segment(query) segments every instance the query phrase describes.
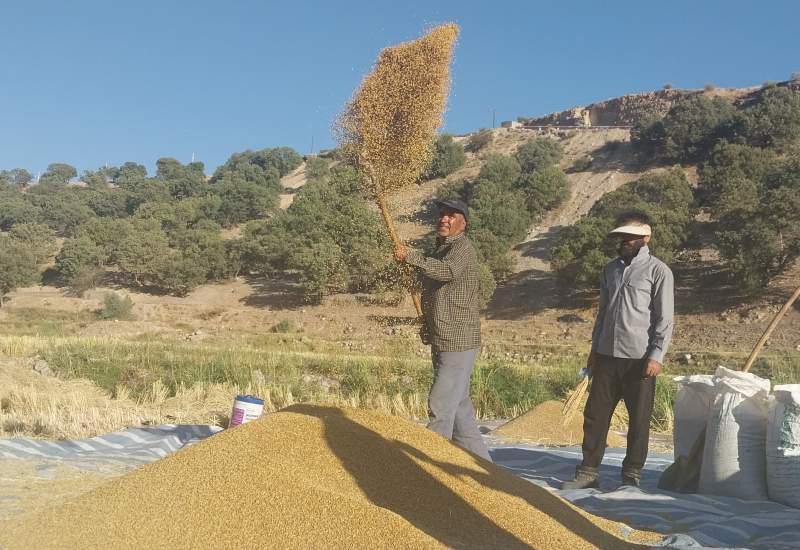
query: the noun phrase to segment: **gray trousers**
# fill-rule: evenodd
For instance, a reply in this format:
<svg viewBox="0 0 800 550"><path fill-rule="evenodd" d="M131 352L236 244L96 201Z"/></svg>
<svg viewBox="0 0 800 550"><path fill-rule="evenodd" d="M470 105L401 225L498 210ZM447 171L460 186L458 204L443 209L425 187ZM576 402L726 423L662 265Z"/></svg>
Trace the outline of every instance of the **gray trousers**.
<svg viewBox="0 0 800 550"><path fill-rule="evenodd" d="M469 395L470 379L479 350L475 349L458 352L439 352L432 348L432 358L434 373L434 378L428 401L430 420L427 427L469 451L487 460L491 461L488 451L477 426L474 408Z"/></svg>

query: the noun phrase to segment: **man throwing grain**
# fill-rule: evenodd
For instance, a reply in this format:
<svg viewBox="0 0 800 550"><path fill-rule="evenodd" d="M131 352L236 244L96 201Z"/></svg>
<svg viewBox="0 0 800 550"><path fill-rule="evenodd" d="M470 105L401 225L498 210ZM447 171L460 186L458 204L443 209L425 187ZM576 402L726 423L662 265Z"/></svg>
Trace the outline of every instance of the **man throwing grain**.
<svg viewBox="0 0 800 550"><path fill-rule="evenodd" d="M453 441L473 453L487 460L491 459L476 422L475 411L469 395L471 373L480 348L479 293L479 267L476 251L465 233L469 215L467 206L460 200L440 200L435 203L439 209L437 249L429 258L402 245L394 251L396 260L417 267L422 275L423 289L422 299L424 322L421 333L425 344L431 343L434 378L428 401L430 418L428 428Z"/></svg>
<svg viewBox="0 0 800 550"><path fill-rule="evenodd" d="M592 336L592 347L587 363L592 382L584 414L583 462L577 467L575 479L564 483L563 489L580 489L598 486L598 469L603 457L611 418L619 400L624 400L629 416L626 456L622 466L622 484L638 486L648 450L649 431L654 402L655 378L660 372L673 330L674 285L672 272L664 263L651 255L648 246L652 235L648 217L642 213L632 212L621 215L609 237L617 240L619 257L605 266L601 278L600 304Z"/></svg>

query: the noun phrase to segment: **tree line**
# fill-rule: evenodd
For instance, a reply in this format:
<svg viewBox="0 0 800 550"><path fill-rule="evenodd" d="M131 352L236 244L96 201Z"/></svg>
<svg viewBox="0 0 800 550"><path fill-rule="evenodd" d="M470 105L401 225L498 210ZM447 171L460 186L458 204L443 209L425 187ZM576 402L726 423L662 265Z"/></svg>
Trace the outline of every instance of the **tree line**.
<svg viewBox="0 0 800 550"><path fill-rule="evenodd" d="M744 290L755 291L792 265L800 253L800 107L800 91L788 85L769 84L737 104L723 98L698 94L676 104L664 116L653 114L638 120L631 131L632 147L644 164L674 166L660 174L649 174L606 195L592 208L589 214L563 233L552 253L552 262L560 283L566 288L595 287L602 266L616 255L605 236L619 212L635 208L645 211L654 220L654 252L667 261L694 236L692 222L698 209L705 209L712 217L713 240L722 260ZM681 165L698 165L698 184L692 187L686 177Z"/></svg>

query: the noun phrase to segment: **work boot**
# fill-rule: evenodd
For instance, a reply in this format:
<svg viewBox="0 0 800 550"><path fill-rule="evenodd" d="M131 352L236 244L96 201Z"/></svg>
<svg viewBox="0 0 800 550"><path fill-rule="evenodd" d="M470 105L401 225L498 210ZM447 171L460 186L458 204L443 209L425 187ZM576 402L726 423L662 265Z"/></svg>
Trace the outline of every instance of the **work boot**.
<svg viewBox="0 0 800 550"><path fill-rule="evenodd" d="M567 490L593 488L599 488L599 475L597 469L588 467L578 466L576 469L575 479L571 481L566 481L562 483L562 490Z"/></svg>
<svg viewBox="0 0 800 550"><path fill-rule="evenodd" d="M622 472L622 478L621 476L623 486L631 486L638 487L640 486L641 472L640 470L626 470Z"/></svg>

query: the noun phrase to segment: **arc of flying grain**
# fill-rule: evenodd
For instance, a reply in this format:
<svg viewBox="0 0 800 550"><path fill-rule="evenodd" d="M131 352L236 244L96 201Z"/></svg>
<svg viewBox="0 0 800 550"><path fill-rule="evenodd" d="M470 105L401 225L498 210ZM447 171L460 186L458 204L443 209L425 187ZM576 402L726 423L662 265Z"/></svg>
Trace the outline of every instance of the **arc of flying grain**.
<svg viewBox="0 0 800 550"><path fill-rule="evenodd" d="M441 124L450 86L450 66L453 50L459 29L457 25L449 23L436 27L419 39L384 49L380 54L372 72L368 74L338 120L335 129L339 144L344 153L362 174L372 198L376 201L390 237L395 247L401 244L385 200L386 193L414 184L431 161L431 145ZM413 294L417 313L421 314L419 298Z"/></svg>

